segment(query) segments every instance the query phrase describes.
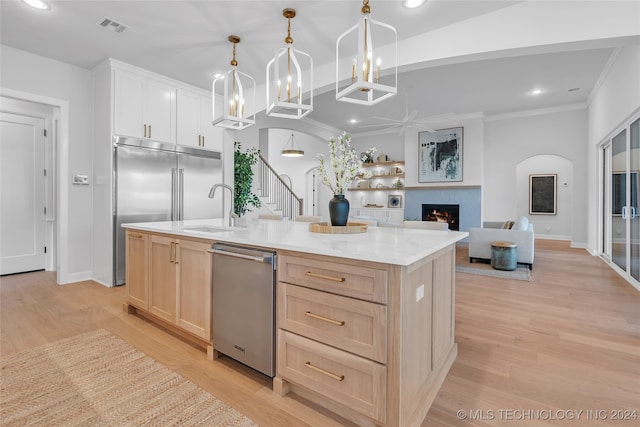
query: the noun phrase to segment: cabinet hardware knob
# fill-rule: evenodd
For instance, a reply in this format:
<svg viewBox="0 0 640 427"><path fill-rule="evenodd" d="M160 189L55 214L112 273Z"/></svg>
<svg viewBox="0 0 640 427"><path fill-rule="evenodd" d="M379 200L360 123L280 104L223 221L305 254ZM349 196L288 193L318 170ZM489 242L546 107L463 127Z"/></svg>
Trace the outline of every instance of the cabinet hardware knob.
<svg viewBox="0 0 640 427"><path fill-rule="evenodd" d="M346 279L343 277L336 277L319 274L310 272L305 272L305 276L313 277L318 278L334 281L339 282L345 282Z"/></svg>
<svg viewBox="0 0 640 427"><path fill-rule="evenodd" d="M342 326L345 324L345 321L340 321L329 318L315 314L309 311L308 310L305 314L306 316L319 320L330 323L335 325Z"/></svg>
<svg viewBox="0 0 640 427"><path fill-rule="evenodd" d="M305 367L306 367L336 380L339 381L343 381L345 378L344 374L339 376L337 375L332 373L318 367L314 366L309 362L305 362Z"/></svg>
<svg viewBox="0 0 640 427"><path fill-rule="evenodd" d="M147 137L147 126L148 125L144 124L144 137Z"/></svg>
<svg viewBox="0 0 640 427"><path fill-rule="evenodd" d="M140 234L129 233L129 235L130 237L140 239L144 237Z"/></svg>
<svg viewBox="0 0 640 427"><path fill-rule="evenodd" d="M149 138L153 137L152 136L152 129L151 125L147 126L149 127Z"/></svg>
<svg viewBox="0 0 640 427"><path fill-rule="evenodd" d="M177 261L177 248L179 244L180 243L176 242L174 244L174 264L179 264L179 261Z"/></svg>

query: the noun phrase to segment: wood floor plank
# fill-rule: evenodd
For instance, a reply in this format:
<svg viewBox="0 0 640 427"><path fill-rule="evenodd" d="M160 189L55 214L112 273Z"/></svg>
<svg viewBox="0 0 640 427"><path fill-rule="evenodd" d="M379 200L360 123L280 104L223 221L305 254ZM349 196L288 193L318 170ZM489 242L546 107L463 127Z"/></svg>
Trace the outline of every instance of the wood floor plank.
<svg viewBox="0 0 640 427"><path fill-rule="evenodd" d="M459 273L456 278L456 336L458 356L422 425L426 427L467 426L490 427L586 426L590 427L639 425L640 421L640 294L598 258L590 256L585 250L570 248L567 242L536 240L536 257L531 282L527 282ZM268 378L226 357L210 362L201 348L185 341L144 318L122 312L125 288L107 288L90 281L61 286L55 284L55 274L50 271L0 277L0 356L10 355L36 346L99 328L104 328L210 392L263 426L349 426L353 424L296 396L279 397L272 392ZM579 419L514 419L511 410L532 411L584 411ZM615 409L638 410L638 419L633 422L604 419L587 418L586 411L604 410L606 414ZM457 249L458 263L467 262L466 246L460 244ZM457 411L465 411L464 420Z"/></svg>

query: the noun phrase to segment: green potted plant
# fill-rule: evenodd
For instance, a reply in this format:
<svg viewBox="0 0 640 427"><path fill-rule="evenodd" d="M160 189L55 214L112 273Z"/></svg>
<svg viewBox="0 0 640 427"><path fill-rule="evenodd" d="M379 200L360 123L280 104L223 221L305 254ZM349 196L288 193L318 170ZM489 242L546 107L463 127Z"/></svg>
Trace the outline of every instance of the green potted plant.
<svg viewBox="0 0 640 427"><path fill-rule="evenodd" d="M261 207L261 202L257 195L252 192L252 188L254 173L252 168L258 160L259 152L258 148L250 148L242 152L241 143L237 141L234 144L234 212L238 217L242 217L246 213L251 210L249 206L256 207Z"/></svg>

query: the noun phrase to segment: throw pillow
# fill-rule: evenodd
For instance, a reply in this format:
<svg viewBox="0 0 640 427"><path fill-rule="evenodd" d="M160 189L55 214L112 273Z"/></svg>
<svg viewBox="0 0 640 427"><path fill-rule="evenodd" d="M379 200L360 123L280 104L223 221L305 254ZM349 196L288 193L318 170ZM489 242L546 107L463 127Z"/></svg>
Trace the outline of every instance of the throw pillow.
<svg viewBox="0 0 640 427"><path fill-rule="evenodd" d="M525 231L529 228L528 227L529 222L527 218L528 217L522 216L517 221L513 227L513 229Z"/></svg>

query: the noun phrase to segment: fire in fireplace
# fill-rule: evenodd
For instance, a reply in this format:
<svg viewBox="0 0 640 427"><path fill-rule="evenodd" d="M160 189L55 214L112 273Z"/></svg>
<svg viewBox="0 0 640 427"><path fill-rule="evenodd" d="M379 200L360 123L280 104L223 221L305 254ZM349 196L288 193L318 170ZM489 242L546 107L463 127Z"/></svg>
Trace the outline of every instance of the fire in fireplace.
<svg viewBox="0 0 640 427"><path fill-rule="evenodd" d="M422 204L422 221L445 222L449 224L449 230L459 230L459 205L455 204Z"/></svg>

